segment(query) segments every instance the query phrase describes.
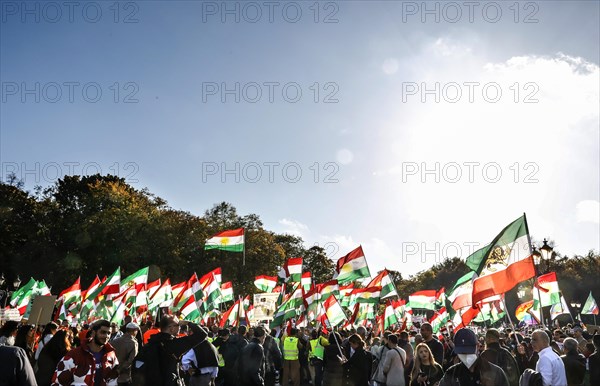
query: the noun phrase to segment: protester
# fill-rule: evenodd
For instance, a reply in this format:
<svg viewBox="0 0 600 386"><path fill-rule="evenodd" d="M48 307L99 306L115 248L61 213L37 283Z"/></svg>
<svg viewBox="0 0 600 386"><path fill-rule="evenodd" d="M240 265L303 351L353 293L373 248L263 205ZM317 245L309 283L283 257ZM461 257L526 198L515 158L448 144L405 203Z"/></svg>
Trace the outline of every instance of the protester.
<svg viewBox="0 0 600 386"><path fill-rule="evenodd" d="M343 381L344 371L342 364L339 359L342 355L341 346L341 336L336 332L330 332L328 339L329 345L325 347L323 362L323 386L341 386Z"/></svg>
<svg viewBox="0 0 600 386"><path fill-rule="evenodd" d="M110 323L106 320L98 320L92 324L90 337L88 341L82 342L81 346L71 350L62 358L58 364L52 379L53 384L65 386L73 384L91 386L115 383L118 375L117 368L118 362L113 347L107 342L110 335Z"/></svg>
<svg viewBox="0 0 600 386"><path fill-rule="evenodd" d="M187 352L182 359L182 368L190 374L189 386L206 386L213 385L219 373L218 360L218 352L216 347L207 338ZM205 329L205 333L209 333L208 329Z"/></svg>
<svg viewBox="0 0 600 386"><path fill-rule="evenodd" d="M446 372L440 382L440 386L453 386L470 385L493 386L509 386L509 382L502 369L497 366L478 356L478 340L476 335L470 328L462 328L454 335L454 350L458 357L460 362L450 367Z"/></svg>
<svg viewBox="0 0 600 386"><path fill-rule="evenodd" d="M436 362L428 346L421 342L416 348L416 354L414 360L414 366L412 370L410 385L415 386L434 385L441 380L444 373L441 365Z"/></svg>
<svg viewBox="0 0 600 386"><path fill-rule="evenodd" d="M289 383L293 386L300 386L300 369L299 354L300 350L304 348L304 344L298 337L298 330L295 328L291 328L290 336L286 336L283 340L283 372L284 380L289 380Z"/></svg>
<svg viewBox="0 0 600 386"><path fill-rule="evenodd" d="M395 334L391 334L388 338L388 345L390 349L386 353L385 358L383 358L383 372L386 378L384 382L386 386L405 386L405 378L404 374L406 359L406 352L402 349L398 347L398 338Z"/></svg>
<svg viewBox="0 0 600 386"><path fill-rule="evenodd" d="M118 384L122 386L127 386L131 384L132 380L131 374L133 363L139 349L138 342L136 338L139 331L139 326L132 322L131 322L126 325L125 331L123 335L111 341L111 344L114 348L119 362L118 373Z"/></svg>
<svg viewBox="0 0 600 386"><path fill-rule="evenodd" d="M213 345L217 348L222 360L219 361L219 370L217 380L218 384L226 386L233 386L237 385L238 372L236 367L237 359L239 355L237 344L230 342L231 334L228 329L221 329L218 333L218 338L213 341Z"/></svg>
<svg viewBox="0 0 600 386"><path fill-rule="evenodd" d="M544 386L567 385L565 369L563 362L559 356L554 352L550 346L550 336L543 330L535 330L532 335L531 342L534 350L539 353L539 359L536 365L536 371L542 375Z"/></svg>
<svg viewBox="0 0 600 386"><path fill-rule="evenodd" d="M595 348L595 352L588 357L588 362L590 385L600 385L600 335L597 331L592 339Z"/></svg>
<svg viewBox="0 0 600 386"><path fill-rule="evenodd" d="M406 354L405 369L404 368L405 378L405 383L406 385L410 384L410 374L414 365L414 352L413 348L409 342L409 337L407 331L403 331L399 333L398 343L398 347L404 350Z"/></svg>
<svg viewBox="0 0 600 386"><path fill-rule="evenodd" d="M12 320L10 320L5 322L3 326L0 329L0 345L6 345L13 346L15 343L15 339L17 334L19 323Z"/></svg>
<svg viewBox="0 0 600 386"><path fill-rule="evenodd" d="M24 324L19 327L15 339L15 346L23 348L26 353L31 364L34 360L35 330L35 326L28 324Z"/></svg>
<svg viewBox="0 0 600 386"><path fill-rule="evenodd" d="M348 338L349 346L350 346L349 357L345 356L345 355L340 358L343 365L344 374L343 383L344 386L368 386L370 379L372 361L372 357L369 351L365 351L365 343L358 334L353 334Z"/></svg>
<svg viewBox="0 0 600 386"><path fill-rule="evenodd" d="M282 353L279 347L278 342L274 335L267 334L264 341L263 345L265 353L265 364L266 368L265 379L265 386L274 386L276 382L279 382L279 375L281 372L283 364L282 359L283 361Z"/></svg>
<svg viewBox="0 0 600 386"><path fill-rule="evenodd" d="M123 332L119 329L117 324L113 322L112 324L111 322L111 331L109 339L109 341L112 341L121 337L122 335L123 337Z"/></svg>
<svg viewBox="0 0 600 386"><path fill-rule="evenodd" d="M46 324L42 333L35 353L34 358L37 361L42 350L45 345L52 339L53 335L57 332L58 328L57 324L53 322L48 322L50 323Z"/></svg>
<svg viewBox="0 0 600 386"><path fill-rule="evenodd" d="M179 363L183 355L192 348L200 343L207 337L207 333L197 325L193 323L189 324L192 334L184 337L177 338L179 331L179 320L175 317L171 315L164 315L159 322L160 332L151 336L147 345L145 345L136 359L136 366L138 361L143 363L146 370L142 376L144 379L142 384L146 386L179 386L182 381L181 375L179 371ZM138 382L135 378L133 382Z"/></svg>
<svg viewBox="0 0 600 386"><path fill-rule="evenodd" d="M298 354L298 358L300 369L300 380L301 384L312 383L312 379L310 370L309 365L309 360L310 350L309 337L305 333L305 329L301 327L298 331L297 336L301 344L302 348L300 348Z"/></svg>
<svg viewBox="0 0 600 386"><path fill-rule="evenodd" d="M264 350L263 345L266 334L265 329L259 326L254 329L253 333L253 337L250 343L243 348L240 354L239 359L240 385L245 386L264 386L265 366Z"/></svg>
<svg viewBox="0 0 600 386"><path fill-rule="evenodd" d="M50 386L55 369L62 358L71 350L70 335L72 334L70 330L58 330L44 346L41 351L36 362L37 366L37 370L35 376L39 386Z"/></svg>
<svg viewBox="0 0 600 386"><path fill-rule="evenodd" d="M502 369L508 378L510 386L519 386L519 379L520 375L518 365L515 359L509 351L500 346L500 334L498 330L494 328L490 328L486 330L485 339L486 349L482 352L481 357L486 360L496 365Z"/></svg>
<svg viewBox="0 0 600 386"><path fill-rule="evenodd" d="M32 367L23 348L0 343L0 384L14 386L37 386L37 384Z"/></svg>
<svg viewBox="0 0 600 386"><path fill-rule="evenodd" d="M578 352L578 342L573 338L568 338L564 339L563 345L565 354L561 356L564 366L568 385L579 386L583 385L583 383L586 373L586 358Z"/></svg>
<svg viewBox="0 0 600 386"><path fill-rule="evenodd" d="M576 340L578 343L579 351L582 352L585 348L587 341L583 335L583 330L580 325L576 325L573 329L573 336Z"/></svg>
<svg viewBox="0 0 600 386"><path fill-rule="evenodd" d="M424 341L429 347L437 363L443 363L444 357L444 348L442 344L438 340L434 338L433 334L433 330L431 324L427 323L423 323L421 326L420 331L422 337Z"/></svg>

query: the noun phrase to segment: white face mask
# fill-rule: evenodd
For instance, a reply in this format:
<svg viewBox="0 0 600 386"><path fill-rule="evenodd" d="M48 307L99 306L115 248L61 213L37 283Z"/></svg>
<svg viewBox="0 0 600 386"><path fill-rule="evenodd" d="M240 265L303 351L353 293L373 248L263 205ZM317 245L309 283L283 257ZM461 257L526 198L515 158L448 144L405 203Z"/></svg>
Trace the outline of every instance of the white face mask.
<svg viewBox="0 0 600 386"><path fill-rule="evenodd" d="M14 346L16 337L14 336L10 336L6 338L6 345L10 346Z"/></svg>
<svg viewBox="0 0 600 386"><path fill-rule="evenodd" d="M415 343L415 338L414 337L410 337L409 339L410 343Z"/></svg>
<svg viewBox="0 0 600 386"><path fill-rule="evenodd" d="M476 361L478 357L477 354L458 354L458 356L461 361L467 368L471 368Z"/></svg>

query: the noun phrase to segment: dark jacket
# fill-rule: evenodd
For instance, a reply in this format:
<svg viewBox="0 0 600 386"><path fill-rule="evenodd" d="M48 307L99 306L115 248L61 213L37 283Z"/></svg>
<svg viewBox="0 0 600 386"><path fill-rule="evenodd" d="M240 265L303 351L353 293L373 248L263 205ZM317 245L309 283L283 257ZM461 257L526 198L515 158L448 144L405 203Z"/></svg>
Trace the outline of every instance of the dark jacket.
<svg viewBox="0 0 600 386"><path fill-rule="evenodd" d="M0 386L35 386L37 385L32 367L31 366L26 353L22 348L11 346L0 345Z"/></svg>
<svg viewBox="0 0 600 386"><path fill-rule="evenodd" d="M424 342L430 349L436 362L440 364L444 364L444 348L442 343L433 337L429 342Z"/></svg>
<svg viewBox="0 0 600 386"><path fill-rule="evenodd" d="M282 354L280 349L276 341L271 335L267 335L265 339L263 347L265 351L265 355L266 369L267 372L273 372L273 370L278 370L282 368Z"/></svg>
<svg viewBox="0 0 600 386"><path fill-rule="evenodd" d="M185 337L177 338L168 333L162 332L152 335L147 345L157 349L153 351L155 355L149 355L143 359L148 371L145 378L144 386L177 386L181 378L178 365L183 354L202 342L207 336L206 332L196 324L190 323L189 325L193 334Z"/></svg>
<svg viewBox="0 0 600 386"><path fill-rule="evenodd" d="M198 369L206 367L218 367L218 352L216 347L206 339L203 341L193 349L197 364Z"/></svg>
<svg viewBox="0 0 600 386"><path fill-rule="evenodd" d="M577 386L583 384L586 371L586 359L583 355L576 352L568 352L567 354L560 356L564 364L567 380L569 386Z"/></svg>
<svg viewBox="0 0 600 386"><path fill-rule="evenodd" d="M473 373L461 362L450 367L446 372L440 382L440 386L458 386L466 384L473 384L476 382L469 382L473 379L479 379L480 384L483 386L509 386L509 381L502 369L480 357L475 363L475 368Z"/></svg>
<svg viewBox="0 0 600 386"><path fill-rule="evenodd" d="M323 367L324 371L323 380L323 386L341 386L344 374L344 370L338 358L339 352L338 346L334 344L330 344L329 346L325 346L324 353Z"/></svg>
<svg viewBox="0 0 600 386"><path fill-rule="evenodd" d="M133 362L138 352L138 341L128 333L125 333L124 335L116 339L111 342L115 350L119 362L118 371L119 374L118 379L119 383L131 382L131 373Z"/></svg>
<svg viewBox="0 0 600 386"><path fill-rule="evenodd" d="M239 379L241 385L254 386L260 386L264 385L265 368L264 351L263 347L257 338L253 338L251 342L242 349L239 356Z"/></svg>
<svg viewBox="0 0 600 386"><path fill-rule="evenodd" d="M590 375L590 385L600 385L600 353L597 351L590 355L588 359L588 363Z"/></svg>
<svg viewBox="0 0 600 386"><path fill-rule="evenodd" d="M62 357L62 355L58 357L53 357L53 354L51 354L50 350L42 349L39 356L37 361L37 365L38 369L35 375L38 386L50 386L53 375L58 363Z"/></svg>
<svg viewBox="0 0 600 386"><path fill-rule="evenodd" d="M343 382L343 386L368 386L370 380L372 361L373 359L371 353L359 347L352 356L349 356L348 360L343 366L344 375Z"/></svg>
<svg viewBox="0 0 600 386"><path fill-rule="evenodd" d="M520 372L516 360L508 350L500 346L501 345L496 342L488 345L486 350L481 355L481 357L489 362L498 366L504 371L509 381L510 386L518 386L519 384Z"/></svg>
<svg viewBox="0 0 600 386"><path fill-rule="evenodd" d="M213 345L218 348L218 352L222 355L225 365L225 366L219 369L219 378L224 379L224 386L236 386L238 383L238 378L239 374L237 366L237 360L241 351L246 344L247 346L247 341L243 338L236 334L237 335L232 335L225 341L220 337L213 341Z"/></svg>

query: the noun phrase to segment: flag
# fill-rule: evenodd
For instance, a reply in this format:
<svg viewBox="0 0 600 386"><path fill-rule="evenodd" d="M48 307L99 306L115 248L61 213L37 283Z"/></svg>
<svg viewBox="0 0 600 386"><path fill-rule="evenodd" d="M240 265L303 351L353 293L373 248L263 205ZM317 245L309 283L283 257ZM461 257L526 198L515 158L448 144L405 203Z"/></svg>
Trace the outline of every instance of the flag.
<svg viewBox="0 0 600 386"><path fill-rule="evenodd" d="M350 306L351 298L351 294L354 289L354 285L355 284L351 283L343 286L339 286L339 296L337 296L339 302L342 307L348 307Z"/></svg>
<svg viewBox="0 0 600 386"><path fill-rule="evenodd" d="M212 282L214 279L219 285L220 286L222 282L222 272L220 267L218 267L213 270L202 276L199 280L201 287L204 288L206 287L207 283Z"/></svg>
<svg viewBox="0 0 600 386"><path fill-rule="evenodd" d="M181 308L181 317L185 320L195 322L200 318L200 312L196 303L195 295L194 297L193 293L185 302Z"/></svg>
<svg viewBox="0 0 600 386"><path fill-rule="evenodd" d="M296 258L291 258L286 261L283 268L285 272L286 278L289 278L291 282L300 282L302 275L302 257Z"/></svg>
<svg viewBox="0 0 600 386"><path fill-rule="evenodd" d="M445 307L446 301L445 287L443 287L438 291L436 293L436 297L435 306L436 308L440 308Z"/></svg>
<svg viewBox="0 0 600 386"><path fill-rule="evenodd" d="M432 328L434 334L437 334L443 325L448 321L449 317L448 312L447 312L445 307L443 307L433 315L430 321Z"/></svg>
<svg viewBox="0 0 600 386"><path fill-rule="evenodd" d="M342 285L358 279L370 277L370 273L361 245L354 250L342 257L337 261L336 270L337 274L334 278Z"/></svg>
<svg viewBox="0 0 600 386"><path fill-rule="evenodd" d="M72 286L69 287L61 292L57 300L62 301L62 305L63 305L66 311L76 307L81 301L81 296L80 277L78 277Z"/></svg>
<svg viewBox="0 0 600 386"><path fill-rule="evenodd" d="M369 288L354 289L351 294L353 299L352 303L378 303L380 297L381 291L381 287L371 287Z"/></svg>
<svg viewBox="0 0 600 386"><path fill-rule="evenodd" d="M150 299L148 303L148 310L151 311L159 307L169 307L173 304L173 299L172 288L170 283L170 279L167 278L159 288L155 292Z"/></svg>
<svg viewBox="0 0 600 386"><path fill-rule="evenodd" d="M589 314L598 315L599 313L598 305L592 295L592 292L590 291L589 295L580 313L583 314Z"/></svg>
<svg viewBox="0 0 600 386"><path fill-rule="evenodd" d="M120 266L110 275L110 277L102 281L102 283L91 293L86 297L91 300L95 300L99 295L111 295L120 293Z"/></svg>
<svg viewBox="0 0 600 386"><path fill-rule="evenodd" d="M549 273L545 274L538 277L534 285L539 289L539 297L538 295L538 291L533 291L534 295L534 301L540 301L542 307L549 306L556 304L560 304L561 300L561 296L556 274L554 271Z"/></svg>
<svg viewBox="0 0 600 386"><path fill-rule="evenodd" d="M31 277L30 280L23 286L17 290L13 292L9 303L13 307L18 309L20 315L24 315L26 311L34 290L37 285L37 281Z"/></svg>
<svg viewBox="0 0 600 386"><path fill-rule="evenodd" d="M409 296L409 302L412 309L416 308L423 309L435 310L435 304L437 291L433 290L423 290L414 293Z"/></svg>
<svg viewBox="0 0 600 386"><path fill-rule="evenodd" d="M448 298L451 303L454 310L458 310L468 306L472 306L472 299L473 281L477 276L476 272L471 271L457 280Z"/></svg>
<svg viewBox="0 0 600 386"><path fill-rule="evenodd" d="M524 320L526 315L528 315L528 311L533 307L533 300L531 300L521 304L516 308L515 313L515 317L520 321Z"/></svg>
<svg viewBox="0 0 600 386"><path fill-rule="evenodd" d="M216 234L206 241L204 250L216 249L234 252L243 252L244 248L244 228L239 228L232 230L227 230Z"/></svg>
<svg viewBox="0 0 600 386"><path fill-rule="evenodd" d="M396 314L395 309L390 301L388 301L386 307L384 311L384 329L387 329L392 326L398 323L397 315Z"/></svg>
<svg viewBox="0 0 600 386"><path fill-rule="evenodd" d="M339 296L339 285L337 280L333 279L324 283L319 284L318 283L316 287L318 291L321 296L321 300L325 300L329 298L331 295Z"/></svg>
<svg viewBox="0 0 600 386"><path fill-rule="evenodd" d="M238 325L240 317L240 309L242 308L240 304L240 300L238 300L224 313L219 326L222 328L228 326L236 327Z"/></svg>
<svg viewBox="0 0 600 386"><path fill-rule="evenodd" d="M570 311L566 302L564 298L565 297L560 296L560 302L556 304L552 305L551 309L550 310L550 316L551 320L553 320L558 316L564 314L570 314Z"/></svg>
<svg viewBox="0 0 600 386"><path fill-rule="evenodd" d="M304 290L304 291L308 291L311 287L312 282L311 277L311 273L309 272L303 272L301 278L301 284Z"/></svg>
<svg viewBox="0 0 600 386"><path fill-rule="evenodd" d="M324 302L323 306L325 311L325 314L331 326L335 327L347 320L346 316L342 308L338 302L335 296L331 296Z"/></svg>
<svg viewBox="0 0 600 386"><path fill-rule="evenodd" d="M366 287L381 287L381 300L392 296L398 296L395 285L391 280L388 273L387 269L383 269Z"/></svg>
<svg viewBox="0 0 600 386"><path fill-rule="evenodd" d="M147 284L149 268L148 266L137 271L123 279L120 284L122 293L126 288L133 286L137 289L141 287L138 286L142 284Z"/></svg>
<svg viewBox="0 0 600 386"><path fill-rule="evenodd" d="M474 304L493 295L505 293L521 282L535 276L535 269L530 249L528 233L525 214L504 228L494 239L490 244L477 251L467 258L466 265L478 274L478 278L474 280L472 302Z"/></svg>
<svg viewBox="0 0 600 386"><path fill-rule="evenodd" d="M276 287L277 283L277 278L275 277L274 277L262 275L256 277L254 283L257 288L264 292L272 292L275 287Z"/></svg>
<svg viewBox="0 0 600 386"><path fill-rule="evenodd" d="M226 282L221 284L221 295L219 299L219 303L223 303L234 300L234 295L233 291L232 282Z"/></svg>

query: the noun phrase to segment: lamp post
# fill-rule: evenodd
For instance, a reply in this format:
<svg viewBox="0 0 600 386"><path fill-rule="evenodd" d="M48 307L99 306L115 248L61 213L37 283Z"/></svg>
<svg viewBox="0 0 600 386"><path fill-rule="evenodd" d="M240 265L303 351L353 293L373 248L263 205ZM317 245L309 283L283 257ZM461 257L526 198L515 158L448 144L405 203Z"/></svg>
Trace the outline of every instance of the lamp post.
<svg viewBox="0 0 600 386"><path fill-rule="evenodd" d="M575 315L578 316L578 320L581 320L581 316L579 313L581 310L581 303L577 302L571 302L570 305L574 310L575 311Z"/></svg>

